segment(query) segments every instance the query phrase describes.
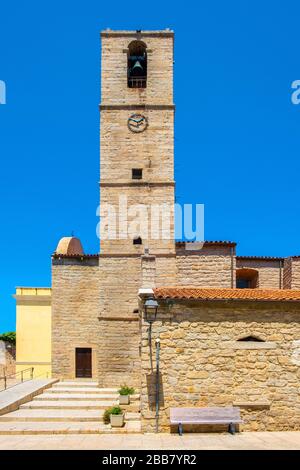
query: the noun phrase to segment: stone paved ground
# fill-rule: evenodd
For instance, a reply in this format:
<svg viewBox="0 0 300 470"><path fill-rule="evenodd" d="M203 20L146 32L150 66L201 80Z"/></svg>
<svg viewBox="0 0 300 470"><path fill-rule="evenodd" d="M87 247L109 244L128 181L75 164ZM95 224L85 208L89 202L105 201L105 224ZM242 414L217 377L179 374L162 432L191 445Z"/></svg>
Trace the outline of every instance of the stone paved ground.
<svg viewBox="0 0 300 470"><path fill-rule="evenodd" d="M34 449L77 449L132 450L136 449L151 450L166 449L170 450L174 449L185 450L189 449L210 450L216 450L220 449L231 450L262 449L260 450L277 449L300 449L300 432L244 432L233 436L226 434L187 434L181 437L175 435L163 434L155 435L151 434L147 435L71 435L61 436L57 435L5 436L0 436L0 449L21 449L25 450Z"/></svg>

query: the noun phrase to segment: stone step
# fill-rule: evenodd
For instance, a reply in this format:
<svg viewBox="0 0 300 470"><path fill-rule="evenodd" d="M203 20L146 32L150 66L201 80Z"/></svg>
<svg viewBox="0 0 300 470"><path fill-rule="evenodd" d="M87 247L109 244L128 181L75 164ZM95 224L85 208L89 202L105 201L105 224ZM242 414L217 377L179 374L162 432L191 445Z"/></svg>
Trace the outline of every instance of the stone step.
<svg viewBox="0 0 300 470"><path fill-rule="evenodd" d="M70 422L74 421L101 422L103 416L104 410L99 410L53 409L22 409L0 416L0 422L24 421L51 422L59 422L63 421Z"/></svg>
<svg viewBox="0 0 300 470"><path fill-rule="evenodd" d="M64 387L87 387L91 388L90 387L98 388L98 382L86 381L61 381L57 383L53 387L57 388Z"/></svg>
<svg viewBox="0 0 300 470"><path fill-rule="evenodd" d="M56 393L58 394L50 393L44 393L33 398L36 401L55 401L59 400L70 401L89 401L93 400L98 401L104 401L108 400L112 401L116 401L119 399L119 395L115 394L101 394L69 393Z"/></svg>
<svg viewBox="0 0 300 470"><path fill-rule="evenodd" d="M134 412L128 411L130 412L125 412L125 421L140 421L141 417L141 416L140 412Z"/></svg>
<svg viewBox="0 0 300 470"><path fill-rule="evenodd" d="M5 422L59 422L95 422L102 423L104 410L56 410L28 409L21 409L2 416L0 416L0 423ZM136 412L125 412L125 421L136 421L140 420L140 413Z"/></svg>
<svg viewBox="0 0 300 470"><path fill-rule="evenodd" d="M58 390L50 394L48 390L41 394L36 396L33 400L42 400L40 401L49 400L53 401L56 400L96 400L100 400L104 401L108 400L119 401L119 394L115 394L111 393L110 394L96 393L76 392L62 392ZM141 395L131 395L130 398L130 403L135 403L139 401Z"/></svg>
<svg viewBox="0 0 300 470"><path fill-rule="evenodd" d="M70 400L70 401L66 400L64 401L56 400L52 401L34 400L20 406L20 409L105 409L111 406L118 406L118 400L94 401L87 400L75 401Z"/></svg>
<svg viewBox="0 0 300 470"><path fill-rule="evenodd" d="M107 389L92 387L83 387L85 386L77 387L69 387L65 386L55 387L54 386L46 391L48 392L46 393L78 393L107 394L118 394L118 393L117 389Z"/></svg>
<svg viewBox="0 0 300 470"><path fill-rule="evenodd" d="M109 424L105 425L104 423L74 422L70 423L60 422L31 422L29 421L25 423L19 422L18 423L0 422L0 435L30 435L51 434L49 435L58 434L92 434L117 433L115 434L124 433L141 433L141 425L139 421L131 421L127 423L121 428L112 428Z"/></svg>

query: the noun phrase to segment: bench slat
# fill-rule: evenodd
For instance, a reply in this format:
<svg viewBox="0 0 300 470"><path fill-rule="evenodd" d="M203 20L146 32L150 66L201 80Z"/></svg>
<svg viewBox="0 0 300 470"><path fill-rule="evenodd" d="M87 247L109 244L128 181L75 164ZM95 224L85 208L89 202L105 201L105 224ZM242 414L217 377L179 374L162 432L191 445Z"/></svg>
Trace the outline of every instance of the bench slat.
<svg viewBox="0 0 300 470"><path fill-rule="evenodd" d="M224 424L233 423L237 424L243 422L240 416L240 412L239 408L235 407L208 407L198 408L170 408L170 420L171 424L180 424L178 423L187 424Z"/></svg>
<svg viewBox="0 0 300 470"><path fill-rule="evenodd" d="M182 419L174 420L170 420L171 425L172 424L204 424L227 424L231 423L236 424L241 424L244 422L240 419L238 420L236 419L232 419L230 418L222 420L199 420L201 419L193 420L189 419L187 420L183 418Z"/></svg>

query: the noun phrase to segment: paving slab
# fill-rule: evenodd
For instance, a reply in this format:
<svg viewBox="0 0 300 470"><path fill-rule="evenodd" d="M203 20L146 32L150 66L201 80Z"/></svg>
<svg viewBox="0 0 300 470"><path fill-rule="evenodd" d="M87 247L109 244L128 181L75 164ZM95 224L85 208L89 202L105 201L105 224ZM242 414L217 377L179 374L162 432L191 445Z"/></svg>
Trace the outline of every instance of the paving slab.
<svg viewBox="0 0 300 470"><path fill-rule="evenodd" d="M0 422L0 435L17 435L24 434L28 435L57 434L62 434L66 435L71 434L82 434L127 433L127 432L134 433L140 433L140 422L131 421L130 423L126 423L122 428L112 428L109 424L105 424L102 422L95 422L91 423L85 422L27 422L23 423L17 422Z"/></svg>
<svg viewBox="0 0 300 470"><path fill-rule="evenodd" d="M0 449L4 450L15 449L25 449L42 450L51 449L55 450L64 449L76 450L80 449L89 450L109 450L113 449L124 450L146 449L161 450L179 449L204 450L214 449L223 450L242 450L246 449L253 450L290 450L295 449L300 450L300 432L295 431L293 432L244 432L231 436L227 434L203 433L199 434L193 433L189 434L187 433L181 437L176 435L164 434L148 434L150 435L117 433L111 435L107 433L101 434L89 434L49 435L45 434L39 435L10 435L8 436L0 435Z"/></svg>

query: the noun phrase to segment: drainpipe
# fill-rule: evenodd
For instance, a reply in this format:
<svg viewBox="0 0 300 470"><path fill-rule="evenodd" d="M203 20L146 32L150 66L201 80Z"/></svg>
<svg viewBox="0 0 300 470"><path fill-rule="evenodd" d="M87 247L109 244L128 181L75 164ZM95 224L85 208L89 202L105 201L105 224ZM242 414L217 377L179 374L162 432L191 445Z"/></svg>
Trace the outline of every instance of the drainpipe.
<svg viewBox="0 0 300 470"><path fill-rule="evenodd" d="M153 371L153 367L152 350L152 323L150 323L148 329L148 338L149 352L150 362L151 372Z"/></svg>
<svg viewBox="0 0 300 470"><path fill-rule="evenodd" d="M159 429L159 398L160 400L159 393L159 371L160 351L160 339L158 338L155 343L156 345L156 417L155 415L156 423L156 433L158 433Z"/></svg>

